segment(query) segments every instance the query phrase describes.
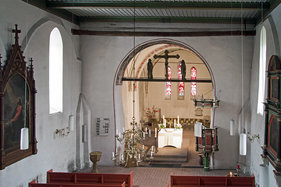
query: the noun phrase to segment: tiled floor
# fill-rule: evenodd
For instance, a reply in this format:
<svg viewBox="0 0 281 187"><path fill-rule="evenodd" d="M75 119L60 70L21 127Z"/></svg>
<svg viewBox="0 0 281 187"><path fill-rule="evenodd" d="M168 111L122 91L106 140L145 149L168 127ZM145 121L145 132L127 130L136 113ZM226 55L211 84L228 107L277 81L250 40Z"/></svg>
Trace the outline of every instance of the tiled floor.
<svg viewBox="0 0 281 187"><path fill-rule="evenodd" d="M213 170L208 172L204 172L202 168L163 168L143 167L139 167L125 168L121 167L103 166L99 166L99 173L128 173L133 170L133 175L134 187L167 187L167 185L170 181L170 174L172 173L175 175L201 175L222 176L226 175L232 170Z"/></svg>

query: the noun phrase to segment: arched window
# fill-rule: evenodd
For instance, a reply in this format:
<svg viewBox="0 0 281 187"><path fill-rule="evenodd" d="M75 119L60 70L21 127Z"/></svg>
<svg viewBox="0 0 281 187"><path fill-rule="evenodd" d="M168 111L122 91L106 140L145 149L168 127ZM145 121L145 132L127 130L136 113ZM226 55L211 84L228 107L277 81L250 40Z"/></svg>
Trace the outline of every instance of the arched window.
<svg viewBox="0 0 281 187"><path fill-rule="evenodd" d="M170 99L171 97L171 82L166 82L165 89L165 97L166 99ZM172 72L171 68L172 67L168 66L168 79L171 80Z"/></svg>
<svg viewBox="0 0 281 187"><path fill-rule="evenodd" d="M265 93L265 81L266 63L266 31L264 27L262 27L260 35L260 51L259 68L259 79L258 96L257 113L263 115L264 110L263 101L264 103Z"/></svg>
<svg viewBox="0 0 281 187"><path fill-rule="evenodd" d="M63 45L62 38L60 32L58 29L59 28L55 28L51 31L50 35L49 52L49 112L50 114L63 111Z"/></svg>
<svg viewBox="0 0 281 187"><path fill-rule="evenodd" d="M177 98L182 99L184 98L184 82L180 82L178 86L178 95L179 97ZM180 62L178 69L178 79L181 80L182 80L182 79L181 64Z"/></svg>
<svg viewBox="0 0 281 187"><path fill-rule="evenodd" d="M197 87L196 82L191 82L191 95L192 97L196 96L197 91ZM192 67L190 71L191 80L196 80L197 75L197 71L195 67Z"/></svg>

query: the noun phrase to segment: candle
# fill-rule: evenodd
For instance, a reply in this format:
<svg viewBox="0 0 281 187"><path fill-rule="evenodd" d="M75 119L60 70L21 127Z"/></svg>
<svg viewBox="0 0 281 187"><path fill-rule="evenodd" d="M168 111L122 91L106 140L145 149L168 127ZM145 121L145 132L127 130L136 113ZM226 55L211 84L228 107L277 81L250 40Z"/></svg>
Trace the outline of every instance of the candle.
<svg viewBox="0 0 281 187"><path fill-rule="evenodd" d="M144 145L142 145L142 149L144 150Z"/></svg>
<svg viewBox="0 0 281 187"><path fill-rule="evenodd" d="M145 139L145 132L143 132L143 139Z"/></svg>
<svg viewBox="0 0 281 187"><path fill-rule="evenodd" d="M153 157L153 152L151 152L151 157Z"/></svg>
<svg viewBox="0 0 281 187"><path fill-rule="evenodd" d="M179 125L179 114L177 117L177 122Z"/></svg>
<svg viewBox="0 0 281 187"><path fill-rule="evenodd" d="M123 161L124 159L124 155L122 154L121 153L120 161Z"/></svg>
<svg viewBox="0 0 281 187"><path fill-rule="evenodd" d="M154 152L154 146L151 147L151 152Z"/></svg>
<svg viewBox="0 0 281 187"><path fill-rule="evenodd" d="M131 139L133 139L133 134L131 134Z"/></svg>
<svg viewBox="0 0 281 187"><path fill-rule="evenodd" d="M149 137L151 137L151 129L149 129Z"/></svg>
<svg viewBox="0 0 281 187"><path fill-rule="evenodd" d="M141 157L139 152L138 155L138 160L141 160Z"/></svg>
<svg viewBox="0 0 281 187"><path fill-rule="evenodd" d="M157 128L155 128L155 139L157 136Z"/></svg>
<svg viewBox="0 0 281 187"><path fill-rule="evenodd" d="M145 133L147 134L147 126L145 129Z"/></svg>

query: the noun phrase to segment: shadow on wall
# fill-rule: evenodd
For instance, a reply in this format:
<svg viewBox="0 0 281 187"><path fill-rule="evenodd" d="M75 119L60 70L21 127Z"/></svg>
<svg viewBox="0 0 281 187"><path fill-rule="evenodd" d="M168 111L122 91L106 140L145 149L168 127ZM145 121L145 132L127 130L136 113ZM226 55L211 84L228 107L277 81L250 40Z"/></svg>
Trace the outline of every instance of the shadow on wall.
<svg viewBox="0 0 281 187"><path fill-rule="evenodd" d="M78 170L84 168L90 167L90 163L89 156L91 145L91 135L90 137L91 129L91 111L89 106L83 94L80 94L76 112L76 169ZM69 167L71 167L71 163L70 162Z"/></svg>

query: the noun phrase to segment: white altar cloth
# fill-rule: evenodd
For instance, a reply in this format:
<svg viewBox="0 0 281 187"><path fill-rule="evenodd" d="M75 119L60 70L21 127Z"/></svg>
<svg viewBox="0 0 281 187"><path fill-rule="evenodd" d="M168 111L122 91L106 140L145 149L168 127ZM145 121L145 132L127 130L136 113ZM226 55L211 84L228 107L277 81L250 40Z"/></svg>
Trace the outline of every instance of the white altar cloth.
<svg viewBox="0 0 281 187"><path fill-rule="evenodd" d="M168 145L173 146L175 146L177 148L181 148L182 144L182 139L183 129L165 128L166 129L161 129L158 134L158 148L161 148Z"/></svg>

